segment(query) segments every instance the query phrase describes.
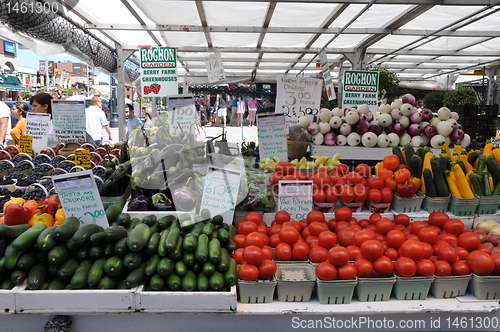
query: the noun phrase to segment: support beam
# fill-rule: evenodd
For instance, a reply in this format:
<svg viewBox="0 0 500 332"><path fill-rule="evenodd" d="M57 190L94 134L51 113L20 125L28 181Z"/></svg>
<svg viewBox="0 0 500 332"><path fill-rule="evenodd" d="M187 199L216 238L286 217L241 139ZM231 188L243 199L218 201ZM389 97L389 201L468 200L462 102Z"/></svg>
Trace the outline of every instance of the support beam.
<svg viewBox="0 0 500 332"><path fill-rule="evenodd" d="M125 109L125 68L124 63L126 59L124 52L121 45L117 43L115 46L117 54L117 89L116 93L117 97L117 112L118 116L119 138L120 141L124 141L126 139L125 126L125 119L124 115Z"/></svg>

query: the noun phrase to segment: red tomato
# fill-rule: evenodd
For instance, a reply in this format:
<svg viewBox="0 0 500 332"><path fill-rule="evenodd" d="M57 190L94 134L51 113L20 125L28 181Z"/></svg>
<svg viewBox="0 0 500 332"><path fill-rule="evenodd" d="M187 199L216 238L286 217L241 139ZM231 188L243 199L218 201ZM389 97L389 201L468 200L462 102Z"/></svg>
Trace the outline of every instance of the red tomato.
<svg viewBox="0 0 500 332"><path fill-rule="evenodd" d="M413 240L406 240L401 246L400 248L402 256L410 258L413 260L417 261L423 258L424 256L424 249L422 245L419 241Z"/></svg>
<svg viewBox="0 0 500 332"><path fill-rule="evenodd" d="M266 235L266 238L269 234L269 227L268 229L267 225L258 225L258 232L262 234Z"/></svg>
<svg viewBox="0 0 500 332"><path fill-rule="evenodd" d="M452 272L452 268L450 264L448 262L441 260L437 260L439 261L434 262L435 268L435 275L438 276L450 276Z"/></svg>
<svg viewBox="0 0 500 332"><path fill-rule="evenodd" d="M391 276L394 270L394 264L391 258L390 258L386 256L382 256L377 259L373 261L373 267L376 273L377 272L380 276L384 277L388 277Z"/></svg>
<svg viewBox="0 0 500 332"><path fill-rule="evenodd" d="M359 203L367 201L366 200L368 195L368 191L366 187L362 184L358 184L353 187L354 195L355 195L354 200L354 201Z"/></svg>
<svg viewBox="0 0 500 332"><path fill-rule="evenodd" d="M422 228L430 226L428 225L430 224L426 221L416 221L410 224L411 233L414 234L418 234L418 231Z"/></svg>
<svg viewBox="0 0 500 332"><path fill-rule="evenodd" d="M259 247L252 245L245 247L243 252L242 257L245 262L249 264L257 265L261 264L264 258L263 255L262 251Z"/></svg>
<svg viewBox="0 0 500 332"><path fill-rule="evenodd" d="M295 166L290 162L278 162L275 167L275 172L278 172L284 175L293 174L295 171Z"/></svg>
<svg viewBox="0 0 500 332"><path fill-rule="evenodd" d="M500 253L495 253L491 255L492 260L493 258L494 264L494 270L495 274L500 274Z"/></svg>
<svg viewBox="0 0 500 332"><path fill-rule="evenodd" d="M294 175L287 175L285 176L284 176L283 180L290 181L295 181L299 179Z"/></svg>
<svg viewBox="0 0 500 332"><path fill-rule="evenodd" d="M310 174L314 174L312 173L308 173L307 175L302 172L298 170L291 174L298 180L309 180L308 175Z"/></svg>
<svg viewBox="0 0 500 332"><path fill-rule="evenodd" d="M306 238L310 236L311 234L309 230L309 227L307 226L305 227L304 227L301 233L302 238L306 239Z"/></svg>
<svg viewBox="0 0 500 332"><path fill-rule="evenodd" d="M339 164L335 166L334 167L334 172L336 172L343 176L347 174L349 171L349 167L347 165L343 164Z"/></svg>
<svg viewBox="0 0 500 332"><path fill-rule="evenodd" d="M292 247L287 243L281 242L276 246L275 251L276 260L281 261L290 261L292 257Z"/></svg>
<svg viewBox="0 0 500 332"><path fill-rule="evenodd" d="M376 240L368 240L364 242L363 242L360 247L360 252L362 256L366 258L371 260L376 259L380 257L384 254L385 250L383 246L380 241Z"/></svg>
<svg viewBox="0 0 500 332"><path fill-rule="evenodd" d="M347 179L347 184L353 185L360 184L363 178L359 173L355 172L350 172L345 175L346 181Z"/></svg>
<svg viewBox="0 0 500 332"><path fill-rule="evenodd" d="M264 280L270 278L275 275L276 271L277 271L277 267L275 262L269 259L265 259L258 267L259 273L259 278Z"/></svg>
<svg viewBox="0 0 500 332"><path fill-rule="evenodd" d="M411 277L415 275L417 271L417 266L414 260L408 257L400 257L395 263L394 268L395 266L395 271L398 276L405 277Z"/></svg>
<svg viewBox="0 0 500 332"><path fill-rule="evenodd" d="M258 226L255 222L251 221L246 221L245 219L245 221L238 223L239 230L238 233L246 235L252 232L257 232L258 230Z"/></svg>
<svg viewBox="0 0 500 332"><path fill-rule="evenodd" d="M424 227L419 230L417 234L420 241L422 242L426 242L432 245L432 244L436 243L439 239L439 233L432 228L430 227Z"/></svg>
<svg viewBox="0 0 500 332"><path fill-rule="evenodd" d="M385 255L393 261L397 260L397 259L399 256L398 251L396 249L392 248L387 248L386 251Z"/></svg>
<svg viewBox="0 0 500 332"><path fill-rule="evenodd" d="M322 189L315 189L312 194L313 198L313 201L316 203L324 203L326 199L326 194L324 190Z"/></svg>
<svg viewBox="0 0 500 332"><path fill-rule="evenodd" d="M275 171L272 175L271 180L272 178L272 184L274 185L278 185L280 181L284 179L284 175L280 173L276 172Z"/></svg>
<svg viewBox="0 0 500 332"><path fill-rule="evenodd" d="M349 254L348 250L344 247L340 246L339 246L334 247L329 249L328 260L330 263L338 267L343 265L347 263L349 260Z"/></svg>
<svg viewBox="0 0 500 332"><path fill-rule="evenodd" d="M459 246L458 245L458 240L456 236L450 233L443 233L439 234L439 239L442 240L446 241L448 243L453 247Z"/></svg>
<svg viewBox="0 0 500 332"><path fill-rule="evenodd" d="M373 265L369 260L364 258L360 258L355 261L354 265L356 269L357 273L357 276L363 278L367 278L371 276L374 269Z"/></svg>
<svg viewBox="0 0 500 332"><path fill-rule="evenodd" d="M394 229L387 232L386 237L387 244L391 247L398 249L407 239L403 232L402 232L398 230Z"/></svg>
<svg viewBox="0 0 500 332"><path fill-rule="evenodd" d="M282 226L281 224L273 224L275 225L271 225L271 227L269 229L269 236L271 236L278 233Z"/></svg>
<svg viewBox="0 0 500 332"><path fill-rule="evenodd" d="M339 194L338 190L336 187L332 186L330 187L328 187L325 191L325 198L326 202L330 203L334 203L338 200Z"/></svg>
<svg viewBox="0 0 500 332"><path fill-rule="evenodd" d="M265 244L264 241L265 241L259 232L253 232L246 235L246 236L244 244L245 247L252 245L256 246L260 248Z"/></svg>
<svg viewBox="0 0 500 332"><path fill-rule="evenodd" d="M342 221L349 221L352 217L352 211L347 207L342 207L340 208L335 210L334 213L335 218L337 222Z"/></svg>
<svg viewBox="0 0 500 332"><path fill-rule="evenodd" d="M430 244L426 242L422 242L422 244L424 251L424 258L428 258L434 254L434 252L433 248Z"/></svg>
<svg viewBox="0 0 500 332"><path fill-rule="evenodd" d="M481 243L479 236L475 233L471 232L465 232L457 236L458 241L458 245L470 251L476 250L479 246Z"/></svg>
<svg viewBox="0 0 500 332"><path fill-rule="evenodd" d="M289 226L291 227L282 227L279 232L278 234L281 241L286 243L291 244L298 241L300 236L300 234L298 230L294 227Z"/></svg>
<svg viewBox="0 0 500 332"><path fill-rule="evenodd" d="M387 218L381 218L375 223L378 232L385 235L390 231L394 229L395 225L393 221Z"/></svg>
<svg viewBox="0 0 500 332"><path fill-rule="evenodd" d="M361 228L366 228L366 226L370 224L369 220L367 219L363 219L359 221L358 224Z"/></svg>
<svg viewBox="0 0 500 332"><path fill-rule="evenodd" d="M386 187L385 187L381 189L380 190L380 191L382 195L382 202L385 203L391 203L394 197L394 194L392 190Z"/></svg>
<svg viewBox="0 0 500 332"><path fill-rule="evenodd" d="M337 239L337 235L334 233L328 230L321 232L318 236L318 244L323 247L327 249L329 249L334 246L336 245Z"/></svg>
<svg viewBox="0 0 500 332"><path fill-rule="evenodd" d="M372 188L381 189L384 187L385 187L385 183L383 179L377 176L367 177L367 185L369 189L374 189Z"/></svg>
<svg viewBox="0 0 500 332"><path fill-rule="evenodd" d="M309 224L316 221L317 222L326 222L326 220L323 212L319 211L312 211L307 214L307 217L306 217Z"/></svg>
<svg viewBox="0 0 500 332"><path fill-rule="evenodd" d="M410 219L408 215L404 214L397 214L394 220L396 224L407 225L410 223Z"/></svg>
<svg viewBox="0 0 500 332"><path fill-rule="evenodd" d="M431 276L434 274L435 270L435 266L433 262L428 259L422 259L417 262L417 275L424 276Z"/></svg>
<svg viewBox="0 0 500 332"><path fill-rule="evenodd" d="M271 235L269 241L270 246L274 248L280 243L282 243L282 241L281 241L278 233Z"/></svg>
<svg viewBox="0 0 500 332"><path fill-rule="evenodd" d="M351 229L353 225L346 221L337 221L334 227L334 231L338 234L340 230L346 227L351 227Z"/></svg>
<svg viewBox="0 0 500 332"><path fill-rule="evenodd" d="M242 248L245 247L245 243L246 235L241 234L237 234L232 238L238 248Z"/></svg>
<svg viewBox="0 0 500 332"><path fill-rule="evenodd" d="M305 261L308 259L309 253L309 246L304 242L297 242L292 244L292 260L299 261Z"/></svg>
<svg viewBox="0 0 500 332"><path fill-rule="evenodd" d="M463 233L465 229L465 226L461 220L455 219L450 219L446 221L443 227L445 231L457 235Z"/></svg>
<svg viewBox="0 0 500 332"><path fill-rule="evenodd" d="M244 250L244 248L238 248L233 252L232 257L235 259L236 263L241 264L244 262L243 259L242 255ZM273 254L274 256L274 253Z"/></svg>
<svg viewBox="0 0 500 332"><path fill-rule="evenodd" d="M457 276L461 276L470 274L470 267L464 262L460 260L456 260L452 265L452 275Z"/></svg>
<svg viewBox="0 0 500 332"><path fill-rule="evenodd" d="M274 258L274 252L270 246L266 245L265 245L261 248L264 260L268 259L272 259L271 260Z"/></svg>
<svg viewBox="0 0 500 332"><path fill-rule="evenodd" d="M337 240L341 245L345 247L353 244L353 236L356 232L357 230L352 227L347 227L340 229L337 233Z"/></svg>
<svg viewBox="0 0 500 332"><path fill-rule="evenodd" d="M340 194L339 196L341 200L345 203L349 203L353 201L355 197L355 195L354 190L352 186L348 184L347 184L340 186Z"/></svg>
<svg viewBox="0 0 500 332"><path fill-rule="evenodd" d="M343 280L350 280L355 279L357 271L353 264L347 263L346 264L342 266L337 268L337 271L338 279Z"/></svg>
<svg viewBox="0 0 500 332"><path fill-rule="evenodd" d="M443 260L449 263L450 265L454 263L458 258L458 257L454 249L451 245L447 244L443 245L441 245L437 250L437 255L440 260Z"/></svg>
<svg viewBox="0 0 500 332"><path fill-rule="evenodd" d="M326 189L332 185L330 177L328 174L319 172L321 173L316 173L314 177L313 178L313 183L316 188L325 190Z"/></svg>
<svg viewBox="0 0 500 332"><path fill-rule="evenodd" d="M243 263L245 264L241 264L238 268L238 278L245 281L255 281L258 279L259 275L259 270L257 266L250 264L249 264Z"/></svg>
<svg viewBox="0 0 500 332"><path fill-rule="evenodd" d="M311 247L309 251L309 260L314 263L318 263L323 262L327 260L329 255L329 251L325 248L321 246L314 246L316 247Z"/></svg>
<svg viewBox="0 0 500 332"><path fill-rule="evenodd" d="M478 275L483 276L491 274L495 268L495 263L492 257L486 253L478 250L473 250L475 251L470 252L466 259L466 262L470 268L472 272ZM459 239L460 242L460 236Z"/></svg>
<svg viewBox="0 0 500 332"><path fill-rule="evenodd" d="M459 246L455 247L454 248L454 249L457 255L460 260L466 260L467 256L468 256L469 252L468 250L462 247L457 247Z"/></svg>
<svg viewBox="0 0 500 332"><path fill-rule="evenodd" d="M356 166L354 171L361 175L362 177L367 179L371 178L371 174L372 174L371 168L369 165L362 163Z"/></svg>
<svg viewBox="0 0 500 332"><path fill-rule="evenodd" d="M319 236L322 232L330 230L328 228L328 224L324 222L320 222L314 221L316 222L311 222L308 227L309 231L311 235Z"/></svg>
<svg viewBox="0 0 500 332"><path fill-rule="evenodd" d="M291 219L290 214L286 211L278 211L275 215L275 220L278 224L282 224L287 221L290 221Z"/></svg>
<svg viewBox="0 0 500 332"><path fill-rule="evenodd" d="M331 263L327 262L322 262L316 266L315 272L318 279L323 280L334 280L337 276L337 269Z"/></svg>
<svg viewBox="0 0 500 332"><path fill-rule="evenodd" d="M338 183L339 179L344 178L339 173L335 172L334 172L330 174L330 178L332 185L333 186L334 186Z"/></svg>
<svg viewBox="0 0 500 332"><path fill-rule="evenodd" d="M449 216L445 213L443 212L439 212L435 211L435 212L430 213L428 220L431 225L435 225L441 227L443 227L445 223L445 222L449 220Z"/></svg>
<svg viewBox="0 0 500 332"><path fill-rule="evenodd" d="M375 233L373 230L365 228L365 229L358 230L353 236L353 244L359 247L364 242L368 240L372 240L375 239Z"/></svg>
<svg viewBox="0 0 500 332"><path fill-rule="evenodd" d="M346 247L346 248L349 254L349 261L355 261L356 257L358 257L360 254L360 250L358 246L354 245L350 245Z"/></svg>
<svg viewBox="0 0 500 332"><path fill-rule="evenodd" d="M258 212L252 211L253 212L249 212L246 214L244 219L248 221L251 221L257 224L258 226L262 220L262 216Z"/></svg>
<svg viewBox="0 0 500 332"><path fill-rule="evenodd" d="M319 246L318 237L313 235L310 235L306 238L305 238L304 242L311 248L318 246Z"/></svg>
<svg viewBox="0 0 500 332"><path fill-rule="evenodd" d="M368 199L371 203L376 204L380 203L382 200L383 196L380 189L373 188L368 191Z"/></svg>

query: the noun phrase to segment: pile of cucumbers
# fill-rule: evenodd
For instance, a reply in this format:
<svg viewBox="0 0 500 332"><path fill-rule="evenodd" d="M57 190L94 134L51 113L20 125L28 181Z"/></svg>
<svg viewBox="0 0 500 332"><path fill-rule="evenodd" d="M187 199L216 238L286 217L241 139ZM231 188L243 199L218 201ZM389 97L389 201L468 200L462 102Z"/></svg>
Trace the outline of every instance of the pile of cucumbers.
<svg viewBox="0 0 500 332"><path fill-rule="evenodd" d="M9 289L26 281L28 289L36 290L41 289L53 290L64 289L128 289L144 284L145 290L158 291L225 291L237 283L237 269L236 262L231 256L236 247L232 239L236 231L233 225L223 223L222 217L218 216L194 223L169 215L158 219L153 214L142 219L132 218L129 214L119 213L110 221L111 225L105 229L97 224L81 225L79 219L72 217L67 218L62 225L49 227L39 224L32 227L27 225L7 226L0 223L0 288Z"/></svg>

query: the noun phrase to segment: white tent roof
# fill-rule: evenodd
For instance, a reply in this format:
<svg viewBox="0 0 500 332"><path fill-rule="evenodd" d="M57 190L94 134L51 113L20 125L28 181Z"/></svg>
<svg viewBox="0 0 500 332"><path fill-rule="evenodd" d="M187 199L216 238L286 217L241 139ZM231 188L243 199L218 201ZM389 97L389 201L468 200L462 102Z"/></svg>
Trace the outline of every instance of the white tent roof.
<svg viewBox="0 0 500 332"><path fill-rule="evenodd" d="M228 82L246 82L250 81L271 82L279 75L319 76L319 71L316 67L317 54L322 48L326 50L334 78L338 73L340 65L359 69L368 64L381 64L396 72L401 80L429 80L447 85L459 74L496 66L500 63L500 1L494 0L310 0L278 0L274 1L254 0L243 1L235 0L218 1L206 0L79 0L76 6L66 13L68 18L81 25L113 49L119 44L126 49L138 49L138 45L154 45L176 47L178 51L178 74L191 82L208 83L204 59L213 52L220 52L223 60Z"/></svg>

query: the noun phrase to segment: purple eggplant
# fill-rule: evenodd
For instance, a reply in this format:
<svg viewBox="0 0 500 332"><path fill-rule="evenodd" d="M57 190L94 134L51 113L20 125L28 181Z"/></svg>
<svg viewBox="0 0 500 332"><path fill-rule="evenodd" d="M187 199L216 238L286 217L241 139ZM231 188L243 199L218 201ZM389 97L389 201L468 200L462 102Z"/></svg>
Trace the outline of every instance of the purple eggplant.
<svg viewBox="0 0 500 332"><path fill-rule="evenodd" d="M148 208L151 202L149 198L144 195L140 194L130 200L128 204L128 210L131 211L144 211L148 210Z"/></svg>

